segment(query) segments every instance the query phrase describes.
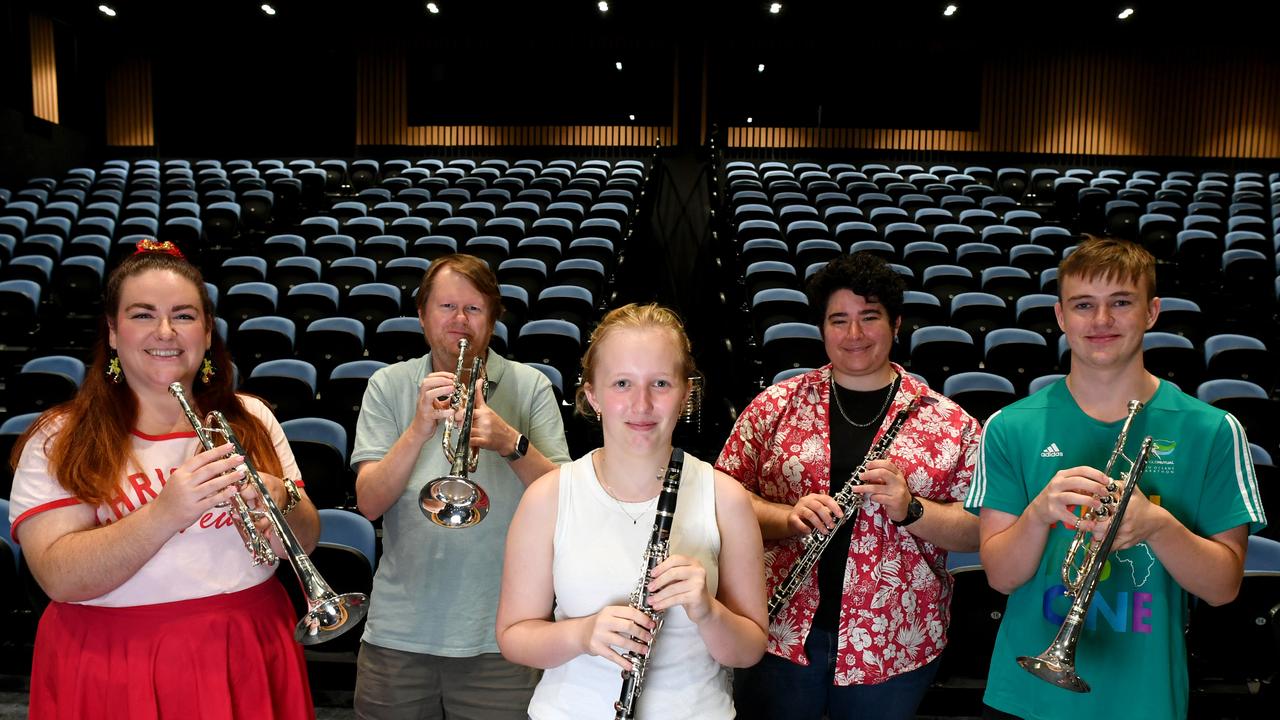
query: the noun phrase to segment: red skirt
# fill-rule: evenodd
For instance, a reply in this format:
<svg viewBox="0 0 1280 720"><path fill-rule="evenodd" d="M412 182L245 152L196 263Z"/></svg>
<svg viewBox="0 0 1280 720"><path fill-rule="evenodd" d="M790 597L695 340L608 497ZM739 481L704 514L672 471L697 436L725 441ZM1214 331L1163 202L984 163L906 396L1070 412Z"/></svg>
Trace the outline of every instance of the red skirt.
<svg viewBox="0 0 1280 720"><path fill-rule="evenodd" d="M294 612L281 584L273 578L255 587L236 593L169 603L130 607L98 607L55 602L46 607L37 632L32 669L29 716L31 720L159 720L176 717L185 720L228 720L239 718L305 719L314 717L302 647L293 640Z"/></svg>

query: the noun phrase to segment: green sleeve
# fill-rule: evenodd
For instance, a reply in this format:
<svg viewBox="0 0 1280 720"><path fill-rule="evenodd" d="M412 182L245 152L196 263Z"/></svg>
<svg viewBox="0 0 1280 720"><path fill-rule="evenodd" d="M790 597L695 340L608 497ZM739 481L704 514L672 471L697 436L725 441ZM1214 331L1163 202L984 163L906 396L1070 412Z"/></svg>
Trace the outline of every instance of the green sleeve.
<svg viewBox="0 0 1280 720"><path fill-rule="evenodd" d="M1009 447L1012 436L1009 418L1005 411L999 411L991 416L982 431L977 460L968 494L965 500L965 507L976 514L981 508L989 508L1015 515L1021 514L1030 501L1021 473L1008 458L1016 456L1017 449Z"/></svg>
<svg viewBox="0 0 1280 720"><path fill-rule="evenodd" d="M1204 485L1193 531L1202 536L1208 537L1246 523L1253 534L1266 526L1248 441L1243 426L1231 414L1226 414L1218 425L1208 460Z"/></svg>
<svg viewBox="0 0 1280 720"><path fill-rule="evenodd" d="M387 368L382 368L371 377L364 394L357 422L355 437L350 463L356 469L361 462L381 460L399 437L402 431L398 426L392 409L387 402L384 385L387 381Z"/></svg>

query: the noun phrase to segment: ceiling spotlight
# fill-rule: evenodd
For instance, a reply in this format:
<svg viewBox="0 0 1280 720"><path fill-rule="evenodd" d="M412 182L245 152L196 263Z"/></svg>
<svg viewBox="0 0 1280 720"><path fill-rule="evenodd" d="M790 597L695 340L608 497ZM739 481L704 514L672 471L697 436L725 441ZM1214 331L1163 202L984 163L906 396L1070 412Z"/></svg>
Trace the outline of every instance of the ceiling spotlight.
<svg viewBox="0 0 1280 720"><path fill-rule="evenodd" d="M752 124L753 120L753 118L751 117L747 117L746 120L747 124Z"/></svg>
<svg viewBox="0 0 1280 720"><path fill-rule="evenodd" d="M779 14L782 8L782 4L778 2L774 2L769 5L769 12L772 14Z"/></svg>
<svg viewBox="0 0 1280 720"><path fill-rule="evenodd" d="M1125 8L1118 14L1118 19L1125 20L1132 16L1135 12L1133 8Z"/></svg>
<svg viewBox="0 0 1280 720"><path fill-rule="evenodd" d="M602 0L596 4L601 13L607 13L609 10L609 3L603 0Z"/></svg>
<svg viewBox="0 0 1280 720"><path fill-rule="evenodd" d="M623 65L621 61L616 61L615 64L615 68L619 71L623 70Z"/></svg>
<svg viewBox="0 0 1280 720"><path fill-rule="evenodd" d="M426 7L427 11L431 14L439 14L440 10L437 4L433 2L427 2Z"/></svg>
<svg viewBox="0 0 1280 720"><path fill-rule="evenodd" d="M260 6L263 13L269 16L274 16L278 13L272 5L265 3Z"/></svg>
<svg viewBox="0 0 1280 720"><path fill-rule="evenodd" d="M761 63L757 65L757 71L762 74L765 70L765 64Z"/></svg>
<svg viewBox="0 0 1280 720"><path fill-rule="evenodd" d="M955 4L948 4L944 10L944 16L949 17L955 14L958 8Z"/></svg>
<svg viewBox="0 0 1280 720"><path fill-rule="evenodd" d="M115 9L108 5L104 4L100 4L98 7L99 12L109 17L116 17L117 13Z"/></svg>
<svg viewBox="0 0 1280 720"><path fill-rule="evenodd" d="M634 114L630 114L629 116L629 120L631 121L635 121L636 117Z"/></svg>

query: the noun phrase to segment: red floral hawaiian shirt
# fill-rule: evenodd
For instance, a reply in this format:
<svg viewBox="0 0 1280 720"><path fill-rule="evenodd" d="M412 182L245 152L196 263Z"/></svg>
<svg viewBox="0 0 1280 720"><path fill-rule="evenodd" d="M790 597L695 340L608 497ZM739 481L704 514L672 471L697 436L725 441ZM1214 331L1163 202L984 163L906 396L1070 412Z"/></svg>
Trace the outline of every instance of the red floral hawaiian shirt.
<svg viewBox="0 0 1280 720"><path fill-rule="evenodd" d="M848 554L841 611L835 685L876 684L925 665L939 655L945 646L953 582L946 568L946 551L891 523L882 505L868 501L858 513ZM792 504L805 494L830 492L829 365L767 388L742 412L715 466L767 501ZM876 438L916 393L924 392L939 402L918 408L895 439L888 456L903 471L912 494L939 502L963 501L972 476L980 436L980 424L957 405L894 365L903 380ZM800 664L808 664L803 649L819 599L816 569L770 626L769 652ZM766 579L770 592L782 581L803 550L803 535L766 542Z"/></svg>

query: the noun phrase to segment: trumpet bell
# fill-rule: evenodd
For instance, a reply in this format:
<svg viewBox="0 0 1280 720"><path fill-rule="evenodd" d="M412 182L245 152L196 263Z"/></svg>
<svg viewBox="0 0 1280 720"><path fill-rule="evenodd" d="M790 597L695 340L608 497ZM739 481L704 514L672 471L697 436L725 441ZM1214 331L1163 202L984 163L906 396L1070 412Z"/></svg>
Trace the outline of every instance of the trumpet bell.
<svg viewBox="0 0 1280 720"><path fill-rule="evenodd" d="M477 524L487 515L490 505L488 496L481 486L462 475L447 475L430 480L421 490L419 496L420 509L429 520L440 526L453 529L467 528Z"/></svg>
<svg viewBox="0 0 1280 720"><path fill-rule="evenodd" d="M304 645L319 644L335 638L358 625L360 620L365 617L368 609L368 598L362 593L349 593L342 595L335 595L319 603L299 621L295 627L295 640Z"/></svg>
<svg viewBox="0 0 1280 720"><path fill-rule="evenodd" d="M1022 656L1017 659L1018 664L1024 669L1043 680L1063 689L1078 693L1087 693L1091 691L1090 685L1075 673L1074 665L1061 659L1053 657L1048 653L1034 657Z"/></svg>

